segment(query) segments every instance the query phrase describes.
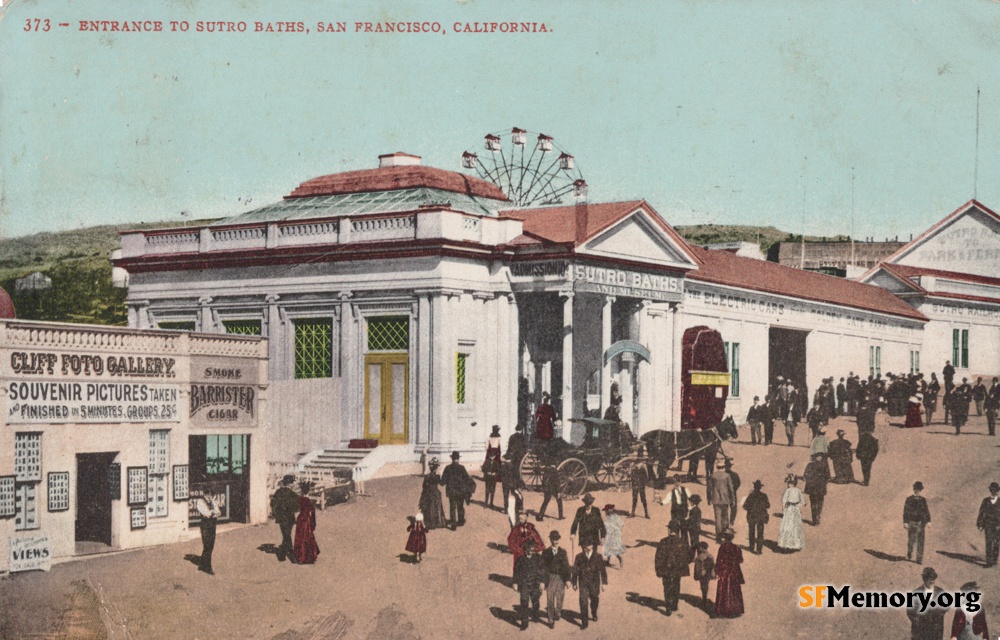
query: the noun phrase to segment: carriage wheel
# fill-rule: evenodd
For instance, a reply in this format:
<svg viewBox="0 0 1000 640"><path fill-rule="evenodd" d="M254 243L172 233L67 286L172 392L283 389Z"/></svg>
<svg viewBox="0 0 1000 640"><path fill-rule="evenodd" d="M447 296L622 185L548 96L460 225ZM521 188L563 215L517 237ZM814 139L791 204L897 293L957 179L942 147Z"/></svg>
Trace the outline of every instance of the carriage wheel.
<svg viewBox="0 0 1000 640"><path fill-rule="evenodd" d="M606 487L613 487L616 483L615 475L614 471L616 466L614 462L608 460L600 461L600 463L595 473L595 477L598 483Z"/></svg>
<svg viewBox="0 0 1000 640"><path fill-rule="evenodd" d="M586 488L589 473L584 462L576 458L569 458L560 463L556 470L559 472L560 484L560 494L564 497L570 499L575 499L580 497L584 492Z"/></svg>
<svg viewBox="0 0 1000 640"><path fill-rule="evenodd" d="M618 461L614 466L614 481L617 486L617 490L622 491L627 490L630 486L631 473L635 464L637 463L638 459L634 457L626 457Z"/></svg>
<svg viewBox="0 0 1000 640"><path fill-rule="evenodd" d="M524 456L521 461L519 468L520 477L528 489L537 490L541 487L542 482L543 464L537 455L533 452L529 450Z"/></svg>

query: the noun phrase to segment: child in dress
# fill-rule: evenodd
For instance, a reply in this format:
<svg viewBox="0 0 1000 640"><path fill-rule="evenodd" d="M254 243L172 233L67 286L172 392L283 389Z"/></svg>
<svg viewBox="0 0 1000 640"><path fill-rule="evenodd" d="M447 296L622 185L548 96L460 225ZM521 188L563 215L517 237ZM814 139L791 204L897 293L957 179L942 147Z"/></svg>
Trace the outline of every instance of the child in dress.
<svg viewBox="0 0 1000 640"><path fill-rule="evenodd" d="M694 578L700 583L702 595L702 604L707 607L707 597L710 581L715 579L715 564L713 556L708 551L709 546L707 542L699 542L697 548L697 554L694 561Z"/></svg>
<svg viewBox="0 0 1000 640"><path fill-rule="evenodd" d="M414 554L414 561L420 563L422 554L426 552L426 530L423 522L424 518L422 513L418 512L415 517L410 517L411 523L406 530L410 532L405 550Z"/></svg>

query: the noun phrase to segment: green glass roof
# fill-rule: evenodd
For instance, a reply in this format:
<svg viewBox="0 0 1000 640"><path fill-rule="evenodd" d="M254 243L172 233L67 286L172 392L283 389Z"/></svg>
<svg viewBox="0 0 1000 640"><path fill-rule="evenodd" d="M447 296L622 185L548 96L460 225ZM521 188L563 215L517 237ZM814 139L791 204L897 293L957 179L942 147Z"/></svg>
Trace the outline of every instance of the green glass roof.
<svg viewBox="0 0 1000 640"><path fill-rule="evenodd" d="M389 213L415 210L422 205L449 204L452 209L476 215L496 216L500 207L510 207L510 203L493 200L455 192L426 188L357 193L285 199L254 210L215 222L211 226L321 218L337 218L379 213Z"/></svg>

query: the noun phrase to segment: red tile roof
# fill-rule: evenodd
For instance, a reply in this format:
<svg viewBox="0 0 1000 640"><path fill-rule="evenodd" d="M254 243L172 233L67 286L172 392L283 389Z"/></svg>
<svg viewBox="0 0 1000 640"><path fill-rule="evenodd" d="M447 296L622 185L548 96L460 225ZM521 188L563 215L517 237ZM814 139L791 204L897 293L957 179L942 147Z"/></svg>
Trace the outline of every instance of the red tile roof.
<svg viewBox="0 0 1000 640"><path fill-rule="evenodd" d="M506 210L501 212L501 218L507 218L521 220L523 232L527 235L555 243L571 243L578 247L639 209L644 209L652 220L673 240L683 252L688 246L681 236L644 200L629 201L593 204L581 203L577 205ZM578 213L585 214L586 228L577 233ZM688 257L697 263L697 257L688 251ZM581 211L579 207L584 207L586 211Z"/></svg>
<svg viewBox="0 0 1000 640"><path fill-rule="evenodd" d="M303 197L397 190L423 187L506 201L507 198L498 186L480 179L460 173L424 166L412 165L410 166L395 166L344 172L314 178L301 183L287 198Z"/></svg>
<svg viewBox="0 0 1000 640"><path fill-rule="evenodd" d="M882 288L824 274L787 267L776 263L743 257L724 251L713 251L691 247L702 261L698 270L689 272L687 277L693 280L737 287L803 299L926 321L926 317L907 303Z"/></svg>

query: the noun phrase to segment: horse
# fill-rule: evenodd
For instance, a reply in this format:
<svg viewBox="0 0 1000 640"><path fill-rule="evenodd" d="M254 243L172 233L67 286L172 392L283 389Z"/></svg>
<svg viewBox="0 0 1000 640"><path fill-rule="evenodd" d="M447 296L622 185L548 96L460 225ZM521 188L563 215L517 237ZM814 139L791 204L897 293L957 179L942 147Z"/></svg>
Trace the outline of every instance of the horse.
<svg viewBox="0 0 1000 640"><path fill-rule="evenodd" d="M737 438L737 428L734 420L730 415L718 425L708 430L691 430L678 432L661 430L650 431L641 437L647 449L650 461L654 461L658 464L656 479L659 483L665 482L667 471L677 459L689 458L688 478L692 481L696 481L699 463L703 458L706 463L706 479L711 476L723 441Z"/></svg>

